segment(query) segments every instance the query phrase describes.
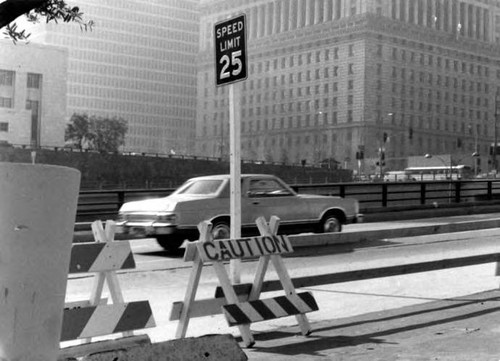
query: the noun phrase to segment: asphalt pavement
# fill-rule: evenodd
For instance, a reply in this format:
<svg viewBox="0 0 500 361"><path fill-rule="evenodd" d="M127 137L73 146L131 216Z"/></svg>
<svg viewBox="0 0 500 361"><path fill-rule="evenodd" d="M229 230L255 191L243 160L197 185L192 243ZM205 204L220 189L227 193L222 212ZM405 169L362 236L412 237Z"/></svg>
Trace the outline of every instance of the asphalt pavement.
<svg viewBox="0 0 500 361"><path fill-rule="evenodd" d="M311 317L312 333L308 336L302 336L297 326L278 326L262 331L253 331L256 343L253 347L248 349L238 340L249 360L298 361L315 361L332 360L336 361L385 360L424 361L422 360L485 361L500 361L500 290L494 289L489 291L453 298L436 298L412 305L359 314L349 317L338 317L338 313L325 318ZM489 218L499 218L500 214L480 215L482 216L452 217L446 220L437 218L410 221L417 226L450 222L459 222ZM364 225L360 228L384 228L389 226L407 228L407 222Z"/></svg>
<svg viewBox="0 0 500 361"><path fill-rule="evenodd" d="M492 290L458 298L446 299L379 312L368 313L353 317L326 320L312 324L313 332L308 336L302 336L297 327L283 327L270 332L255 334L256 345L250 349L243 349L249 360L298 361L320 360L349 361L399 360L410 361L444 360L449 361L500 361L500 290Z"/></svg>

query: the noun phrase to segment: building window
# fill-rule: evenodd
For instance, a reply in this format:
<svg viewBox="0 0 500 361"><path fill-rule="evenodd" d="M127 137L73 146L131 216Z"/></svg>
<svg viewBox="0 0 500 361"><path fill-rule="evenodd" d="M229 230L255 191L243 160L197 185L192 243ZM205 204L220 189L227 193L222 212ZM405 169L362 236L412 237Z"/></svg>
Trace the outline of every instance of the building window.
<svg viewBox="0 0 500 361"><path fill-rule="evenodd" d="M0 97L0 108L12 108L12 98Z"/></svg>
<svg viewBox="0 0 500 361"><path fill-rule="evenodd" d="M5 122L0 122L0 132L8 132L8 127L9 123Z"/></svg>
<svg viewBox="0 0 500 361"><path fill-rule="evenodd" d="M27 87L30 88L36 89L40 89L42 74L28 73L27 82Z"/></svg>
<svg viewBox="0 0 500 361"><path fill-rule="evenodd" d="M0 70L0 85L11 86L13 85L14 81L14 73L13 71L5 70Z"/></svg>

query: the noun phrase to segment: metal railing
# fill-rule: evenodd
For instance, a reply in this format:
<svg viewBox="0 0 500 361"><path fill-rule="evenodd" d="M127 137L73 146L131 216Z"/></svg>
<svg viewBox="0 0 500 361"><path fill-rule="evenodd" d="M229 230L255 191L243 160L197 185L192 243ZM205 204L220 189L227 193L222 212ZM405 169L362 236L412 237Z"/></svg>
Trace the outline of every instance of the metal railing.
<svg viewBox="0 0 500 361"><path fill-rule="evenodd" d="M487 203L500 199L500 179L482 180L438 181L410 182L351 183L317 184L296 184L291 186L299 193L325 195L356 198L360 203L361 212L365 212L371 209L392 207L402 209L417 209L423 206L444 206L454 204L468 204ZM126 202L150 198L164 197L173 192L175 188L160 188L156 189L129 189L107 190L84 190L80 192L77 215L77 221L95 220L97 216L116 216L121 205Z"/></svg>

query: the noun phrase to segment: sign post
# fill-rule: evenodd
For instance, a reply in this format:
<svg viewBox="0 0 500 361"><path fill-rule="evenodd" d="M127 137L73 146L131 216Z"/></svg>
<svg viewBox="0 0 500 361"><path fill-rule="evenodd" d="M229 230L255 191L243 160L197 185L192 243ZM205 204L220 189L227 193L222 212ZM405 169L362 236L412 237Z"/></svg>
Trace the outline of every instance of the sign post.
<svg viewBox="0 0 500 361"><path fill-rule="evenodd" d="M245 29L246 18L244 14L238 16L215 24L215 59L216 85L221 86L229 84L230 148L230 170L231 192L230 210L231 220L231 238L236 239L241 237L241 141L240 126L241 118L240 89L238 85L233 83L247 79L246 42L246 33ZM240 283L240 260L232 260L230 263L231 273L231 277L234 283Z"/></svg>

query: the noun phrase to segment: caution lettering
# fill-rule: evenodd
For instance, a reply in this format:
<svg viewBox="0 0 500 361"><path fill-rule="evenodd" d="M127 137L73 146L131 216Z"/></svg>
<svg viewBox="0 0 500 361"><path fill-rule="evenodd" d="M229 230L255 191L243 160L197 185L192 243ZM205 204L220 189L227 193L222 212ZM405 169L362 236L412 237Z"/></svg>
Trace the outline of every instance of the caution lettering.
<svg viewBox="0 0 500 361"><path fill-rule="evenodd" d="M241 259L259 257L265 255L292 253L293 249L289 240L285 235L266 236L229 240L215 240L212 242L196 242L196 246L201 259L205 262L216 261L222 261L234 259Z"/></svg>

